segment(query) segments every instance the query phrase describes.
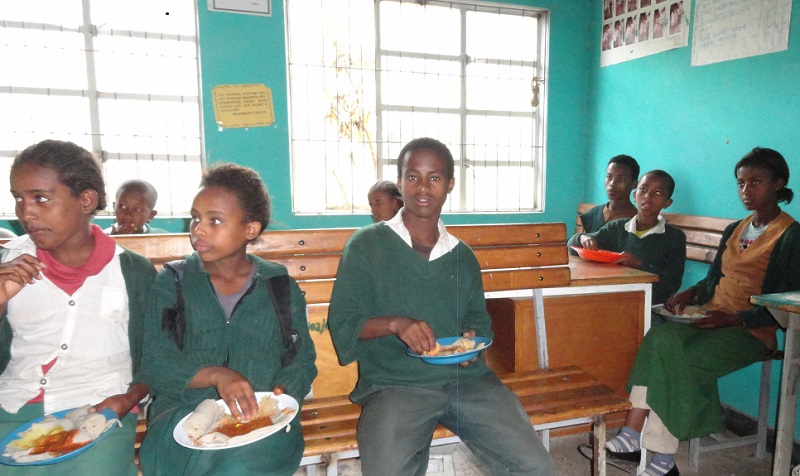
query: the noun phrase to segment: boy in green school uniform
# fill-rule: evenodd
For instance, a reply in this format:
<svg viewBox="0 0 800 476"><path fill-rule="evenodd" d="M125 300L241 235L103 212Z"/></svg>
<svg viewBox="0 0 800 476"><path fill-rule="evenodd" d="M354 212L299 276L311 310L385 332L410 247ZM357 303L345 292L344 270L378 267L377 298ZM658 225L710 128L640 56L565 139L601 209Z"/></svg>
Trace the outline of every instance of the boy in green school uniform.
<svg viewBox="0 0 800 476"><path fill-rule="evenodd" d="M623 253L617 264L647 271L658 275L659 281L653 285L652 303L657 304L663 303L680 288L686 256L686 238L682 230L666 223L665 219L660 215L661 211L671 205L675 184L671 176L663 170L653 170L643 175L634 193L634 197L638 210L636 216L629 220L624 218L609 222L599 230L593 233L574 235L568 242L568 246L577 246L592 250L599 249Z"/></svg>
<svg viewBox="0 0 800 476"><path fill-rule="evenodd" d="M363 407L357 433L363 475L425 475L433 432L439 423L458 435L492 474L503 474L553 476L553 462L537 435L517 398L479 358L457 365L430 365L405 353L409 349L419 354L434 348L436 337L461 336L492 336L478 261L469 246L448 233L440 218L443 206L454 185L454 159L445 145L435 139L423 138L409 142L398 156L398 183L405 205L392 219L362 228L353 235L344 248L333 291L329 313L331 335L341 364L359 362L359 381L350 398Z"/></svg>

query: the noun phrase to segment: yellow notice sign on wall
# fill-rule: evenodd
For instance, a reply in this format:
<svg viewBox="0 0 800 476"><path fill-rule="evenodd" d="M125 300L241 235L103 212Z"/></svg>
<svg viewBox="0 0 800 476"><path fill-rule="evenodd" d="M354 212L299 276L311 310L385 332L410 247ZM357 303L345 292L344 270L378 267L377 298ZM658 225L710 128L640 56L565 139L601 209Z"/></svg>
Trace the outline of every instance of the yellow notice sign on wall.
<svg viewBox="0 0 800 476"><path fill-rule="evenodd" d="M225 128L234 128L268 126L274 123L274 108L271 90L262 84L243 84L241 85L218 85L212 89L212 97L216 122L218 126Z"/></svg>

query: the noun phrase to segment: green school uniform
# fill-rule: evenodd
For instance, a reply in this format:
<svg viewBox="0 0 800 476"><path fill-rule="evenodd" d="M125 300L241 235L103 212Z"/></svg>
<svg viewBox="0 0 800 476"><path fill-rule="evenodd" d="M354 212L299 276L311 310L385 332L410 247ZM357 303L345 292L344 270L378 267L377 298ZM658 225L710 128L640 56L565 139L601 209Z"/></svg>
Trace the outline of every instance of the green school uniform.
<svg viewBox="0 0 800 476"><path fill-rule="evenodd" d="M177 423L205 399L220 399L215 388L189 389L188 384L200 369L210 366L226 366L246 377L255 391L271 391L281 384L301 405L317 372L314 362L316 354L308 330L305 300L296 281L290 280L293 328L299 333L301 345L297 355L290 365L282 368L280 358L284 350L278 318L270 297L267 282L270 277L287 273L286 267L252 256L247 257L257 265L254 281L235 307L228 323L209 279L196 253L186 258L182 283L186 321L185 343L182 351L161 330L162 311L176 303L175 283L171 271L165 269L157 276L152 289L153 298L146 320L143 372L154 394L148 431L140 451L141 464L145 475L248 474L290 475L295 472L302 457L304 446L298 414L287 433L282 431L249 445L217 451L199 451L182 447L174 441L172 433Z"/></svg>

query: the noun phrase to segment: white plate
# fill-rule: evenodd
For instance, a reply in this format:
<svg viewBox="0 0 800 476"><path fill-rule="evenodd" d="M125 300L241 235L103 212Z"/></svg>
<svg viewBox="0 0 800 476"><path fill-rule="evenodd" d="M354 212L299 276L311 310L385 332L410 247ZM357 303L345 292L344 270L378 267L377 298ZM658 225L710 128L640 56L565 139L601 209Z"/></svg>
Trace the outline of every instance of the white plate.
<svg viewBox="0 0 800 476"><path fill-rule="evenodd" d="M676 315L667 310L664 306L664 304L659 304L652 307L652 311L666 319L674 322L689 323L701 318L708 317L703 308L695 306L687 306L683 311L689 311L689 314Z"/></svg>
<svg viewBox="0 0 800 476"><path fill-rule="evenodd" d="M188 437L182 425L191 414L188 414L178 422L173 432L173 437L178 444L191 449L200 450L222 450L247 445L267 437L285 428L294 419L298 412L299 406L297 401L291 396L284 394L276 396L271 392L255 392L256 400L259 401L263 398L269 396L276 398L279 400L278 408L282 410L286 408L292 409L291 412L282 414L273 420L275 424L259 429L258 435L252 438L246 438L247 435L242 435L237 442L226 446L220 446L208 447L196 445L192 439ZM226 403L221 399L215 402L225 409L226 413L230 414L230 411Z"/></svg>

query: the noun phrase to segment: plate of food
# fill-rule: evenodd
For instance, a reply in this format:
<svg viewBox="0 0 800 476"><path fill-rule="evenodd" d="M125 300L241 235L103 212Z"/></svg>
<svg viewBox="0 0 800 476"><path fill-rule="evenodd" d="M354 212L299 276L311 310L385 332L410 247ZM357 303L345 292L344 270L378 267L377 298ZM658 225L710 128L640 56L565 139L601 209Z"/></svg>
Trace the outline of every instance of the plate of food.
<svg viewBox="0 0 800 476"><path fill-rule="evenodd" d="M618 260L622 255L622 253L603 250L591 250L576 246L571 246L572 249L576 251L581 258L590 261L602 263L612 263Z"/></svg>
<svg viewBox="0 0 800 476"><path fill-rule="evenodd" d="M0 440L0 447L4 453L0 457L0 463L8 466L48 465L70 459L83 453L108 435L115 426L119 425L119 419L115 412L109 409L94 413L86 411L92 406L87 405L82 407L60 411L38 418L19 427Z"/></svg>
<svg viewBox="0 0 800 476"><path fill-rule="evenodd" d="M665 308L664 304L659 304L652 307L653 312L663 317L663 318L674 322L689 323L701 318L708 317L708 312L703 307L690 305L685 307L682 314L677 315L672 313Z"/></svg>
<svg viewBox="0 0 800 476"><path fill-rule="evenodd" d="M294 398L286 394L276 395L271 392L254 392L259 405L258 415L247 422L238 422L231 416L229 408L223 400L205 400L199 404L195 410L180 420L173 431L173 437L178 444L191 449L200 450L219 450L243 446L258 441L286 428L298 413L299 405Z"/></svg>
<svg viewBox="0 0 800 476"><path fill-rule="evenodd" d="M476 337L471 339L463 337L446 337L436 339L436 346L432 350L422 354L418 354L410 349L406 349L406 353L410 356L421 359L426 363L438 365L446 365L459 363L471 359L479 352L491 346L492 340L486 337Z"/></svg>

